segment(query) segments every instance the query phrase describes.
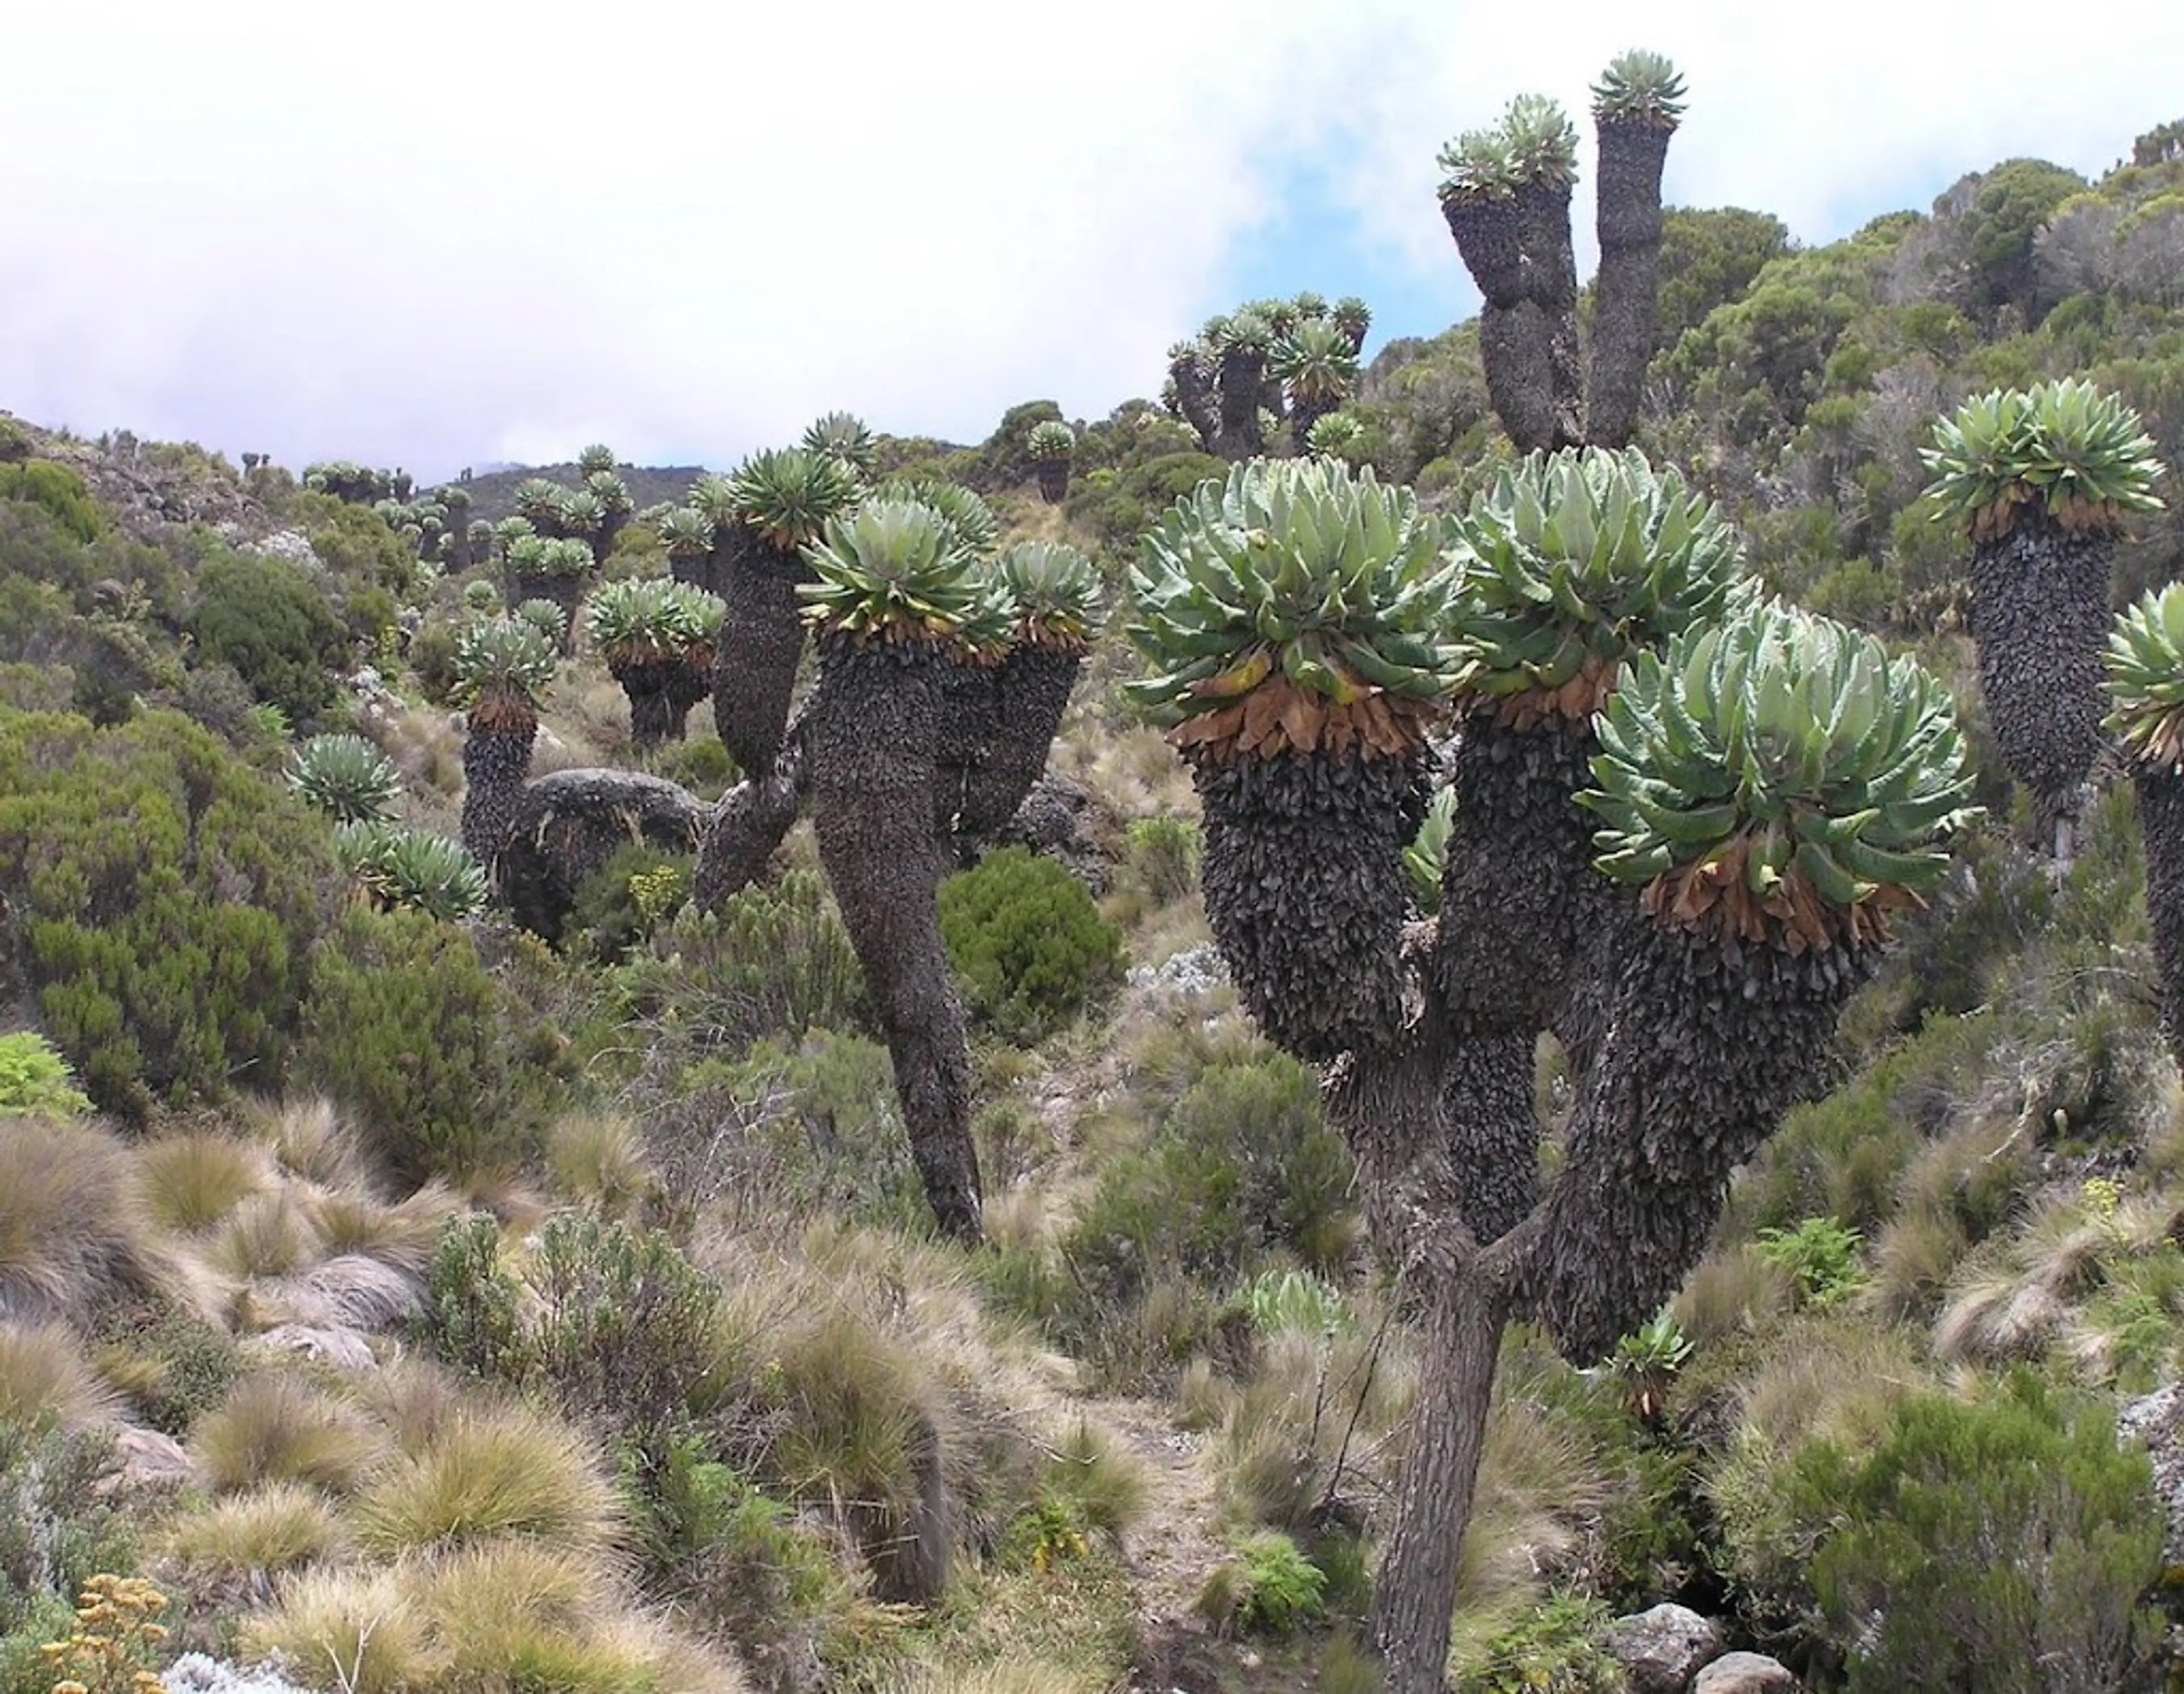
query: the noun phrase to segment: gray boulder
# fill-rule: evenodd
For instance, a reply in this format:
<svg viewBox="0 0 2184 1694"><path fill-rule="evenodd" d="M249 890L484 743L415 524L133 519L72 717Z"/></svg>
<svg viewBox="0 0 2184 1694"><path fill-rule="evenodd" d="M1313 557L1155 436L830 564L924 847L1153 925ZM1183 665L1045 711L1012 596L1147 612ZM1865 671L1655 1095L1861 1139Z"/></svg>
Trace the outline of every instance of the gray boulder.
<svg viewBox="0 0 2184 1694"><path fill-rule="evenodd" d="M1686 1694L1695 1674L1722 1653L1722 1632L1716 1623L1680 1605L1661 1603L1644 1612L1617 1619L1602 1638L1602 1648L1625 1668L1632 1694Z"/></svg>
<svg viewBox="0 0 2184 1694"><path fill-rule="evenodd" d="M1789 1694L1799 1687L1796 1676L1776 1659L1763 1654L1741 1651L1724 1654L1707 1665L1691 1685L1690 1694Z"/></svg>
<svg viewBox="0 0 2184 1694"><path fill-rule="evenodd" d="M556 942L582 884L623 845L640 841L669 854L693 854L709 807L677 784L642 773L608 769L575 769L541 777L526 786L507 843L495 859L493 876L519 926Z"/></svg>
<svg viewBox="0 0 2184 1694"><path fill-rule="evenodd" d="M2172 1384L2126 1405L2118 1418L2119 1433L2143 1441L2152 1461L2155 1495L2163 1509L2165 1525L2163 1559L2165 1568L2184 1565L2184 1440L2180 1440L2180 1423L2184 1423L2184 1383Z"/></svg>

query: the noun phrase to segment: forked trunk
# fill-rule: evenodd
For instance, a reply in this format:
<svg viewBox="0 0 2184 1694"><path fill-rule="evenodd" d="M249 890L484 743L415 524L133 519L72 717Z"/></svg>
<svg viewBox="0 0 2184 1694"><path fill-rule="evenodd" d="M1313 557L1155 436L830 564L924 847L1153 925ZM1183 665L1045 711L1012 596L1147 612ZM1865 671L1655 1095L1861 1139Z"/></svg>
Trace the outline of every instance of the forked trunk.
<svg viewBox="0 0 2184 1694"><path fill-rule="evenodd" d="M649 749L666 741L684 739L688 711L705 695L705 685L681 657L661 656L640 660L610 660L609 670L621 685L630 704L632 744L638 749Z"/></svg>
<svg viewBox="0 0 2184 1694"><path fill-rule="evenodd" d="M970 1064L963 1014L938 923L935 894L947 861L933 824L940 693L939 659L923 644L857 645L838 635L823 642L822 677L810 713L815 819L821 855L889 1047L913 1156L941 1230L961 1242L981 1240L979 1176L969 1127Z"/></svg>
<svg viewBox="0 0 2184 1694"><path fill-rule="evenodd" d="M741 531L720 588L726 608L718 638L713 675L714 710L717 733L745 776L761 777L770 769L780 749L806 636L795 586L804 577L800 563Z"/></svg>
<svg viewBox="0 0 2184 1694"><path fill-rule="evenodd" d="M489 874L508 836L522 797L536 732L535 722L522 729L473 730L467 733L461 750L465 783L460 831L465 846Z"/></svg>
<svg viewBox="0 0 2184 1694"><path fill-rule="evenodd" d="M2162 1021L2173 1054L2184 1055L2184 778L2175 768L2139 764L2132 771L2141 816L2146 862L2146 896L2155 956L2160 975Z"/></svg>
<svg viewBox="0 0 2184 1694"><path fill-rule="evenodd" d="M1490 405L1518 454L1553 449L1557 439L1547 322L1537 307L1527 300L1507 307L1489 303L1482 308L1479 323L1482 364Z"/></svg>
<svg viewBox="0 0 2184 1694"><path fill-rule="evenodd" d="M990 757L1000 729L1000 666L982 664L952 653L942 655L938 664L940 704L936 729L933 811L936 837L944 842L967 830L961 821L970 784Z"/></svg>
<svg viewBox="0 0 2184 1694"><path fill-rule="evenodd" d="M1578 290L1570 220L1571 188L1566 184L1531 184L1519 189L1515 199L1527 296L1540 310L1546 342L1552 424L1551 451L1583 444L1585 436L1581 351L1576 312Z"/></svg>
<svg viewBox="0 0 2184 1694"><path fill-rule="evenodd" d="M704 825L693 877L692 899L700 911L710 911L764 875L769 861L800 816L809 776L807 722L800 719L790 730L772 770L762 777L747 777L722 798Z"/></svg>
<svg viewBox="0 0 2184 1694"><path fill-rule="evenodd" d="M1220 432L1220 415L1213 389L1202 363L1195 359L1176 360L1168 367L1181 415L1199 437L1202 449L1209 454L1217 452Z"/></svg>
<svg viewBox="0 0 2184 1694"><path fill-rule="evenodd" d="M713 554L708 551L672 553L670 556L670 575L673 580L709 593L718 593Z"/></svg>
<svg viewBox="0 0 2184 1694"><path fill-rule="evenodd" d="M2065 531L2046 513L2025 505L2007 535L1976 544L1972 556L1970 625L1978 648L1983 699L2003 761L2034 799L2034 827L2043 842L2079 816L2086 784L2103 745L2106 698L2102 657L2107 638L2112 538L2095 530Z"/></svg>
<svg viewBox="0 0 2184 1694"><path fill-rule="evenodd" d="M982 761L967 772L958 795L957 833L972 839L989 839L1009 823L1045 768L1053 742L1082 664L1080 654L1056 646L1021 644L1009 653L995 678L997 714L994 731Z"/></svg>
<svg viewBox="0 0 2184 1694"><path fill-rule="evenodd" d="M1790 1107L1819 1092L1842 1007L1878 966L1877 946L1793 956L1769 942L1733 946L1709 933L1674 933L1649 923L1630 928L1624 965L1616 985L1613 1027L1581 1089L1566 1166L1546 1200L1540 1251L1527 1267L1518 1314L1542 1323L1571 1360L1590 1366L1671 1296L1702 1252L1736 1167L1754 1156Z"/></svg>
<svg viewBox="0 0 2184 1694"><path fill-rule="evenodd" d="M1443 199L1444 217L1462 259L1487 305L1513 308L1525 298L1517 210L1510 199Z"/></svg>
<svg viewBox="0 0 2184 1694"><path fill-rule="evenodd" d="M556 573L523 571L514 573L510 610L529 599L542 599L558 606L565 615L557 645L558 655L567 658L573 651L586 583L585 579Z"/></svg>
<svg viewBox="0 0 2184 1694"><path fill-rule="evenodd" d="M1656 125L1604 121L1599 124L1599 175L1596 192L1597 230L1601 254L1595 293L1591 362L1585 412L1587 441L1591 445L1618 449L1629 443L1635 426L1646 371L1654 349L1662 220L1661 181L1671 130Z"/></svg>

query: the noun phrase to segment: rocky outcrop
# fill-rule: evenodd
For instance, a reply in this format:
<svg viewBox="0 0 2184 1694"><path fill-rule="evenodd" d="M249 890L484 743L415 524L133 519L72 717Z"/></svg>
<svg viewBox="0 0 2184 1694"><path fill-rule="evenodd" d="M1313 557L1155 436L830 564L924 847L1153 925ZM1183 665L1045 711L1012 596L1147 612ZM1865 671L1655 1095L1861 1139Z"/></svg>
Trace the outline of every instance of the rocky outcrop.
<svg viewBox="0 0 2184 1694"><path fill-rule="evenodd" d="M1690 1694L1793 1694L1799 1686L1796 1676L1779 1661L1763 1654L1742 1651L1726 1653L1706 1666L1691 1684Z"/></svg>
<svg viewBox="0 0 2184 1694"><path fill-rule="evenodd" d="M669 781L640 773L608 769L577 769L554 773L531 782L522 792L506 842L492 868L496 884L518 925L555 942L582 883L624 845L638 841L674 855L694 853L709 808L688 791Z"/></svg>
<svg viewBox="0 0 2184 1694"><path fill-rule="evenodd" d="M1686 1694L1694 1675L1721 1654L1724 1644L1720 1627L1713 1621L1680 1605L1665 1603L1616 1619L1602 1637L1602 1648L1625 1669L1631 1694Z"/></svg>
<svg viewBox="0 0 2184 1694"><path fill-rule="evenodd" d="M1049 772L1034 783L1012 818L991 839L974 844L981 847L1022 844L1061 864L1095 894L1106 892L1115 855L1112 843L1118 830L1118 822L1099 798L1073 779Z"/></svg>
<svg viewBox="0 0 2184 1694"><path fill-rule="evenodd" d="M2165 1528L2163 1556L2164 1569L2173 1572L2184 1565L2184 1382L2172 1384L2126 1405L2117 1418L2120 1435L2143 1441L2153 1464L2154 1493L2162 1507Z"/></svg>

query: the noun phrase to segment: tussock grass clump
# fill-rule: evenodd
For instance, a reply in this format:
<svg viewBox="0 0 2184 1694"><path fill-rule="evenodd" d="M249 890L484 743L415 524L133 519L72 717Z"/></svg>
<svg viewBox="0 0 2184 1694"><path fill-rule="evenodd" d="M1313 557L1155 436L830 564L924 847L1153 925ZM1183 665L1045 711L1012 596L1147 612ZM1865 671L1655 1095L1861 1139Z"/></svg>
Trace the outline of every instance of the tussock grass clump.
<svg viewBox="0 0 2184 1694"><path fill-rule="evenodd" d="M242 1280L285 1276L315 1261L325 1246L307 1199L294 1190L283 1188L252 1195L242 1201L220 1223L203 1249L203 1262L221 1273Z"/></svg>
<svg viewBox="0 0 2184 1694"><path fill-rule="evenodd" d="M596 1468L590 1443L576 1429L521 1404L466 1406L447 1419L419 1452L402 1456L370 1479L354 1501L354 1518L362 1546L381 1553L465 1546L499 1536L523 1536L581 1556L599 1557L615 1543L617 1520L615 1492Z"/></svg>
<svg viewBox="0 0 2184 1694"><path fill-rule="evenodd" d="M256 1590L270 1577L314 1563L337 1561L348 1552L352 1541L340 1513L322 1492L296 1482L276 1482L222 1499L175 1518L158 1538L157 1547L163 1557L194 1580L238 1583Z"/></svg>
<svg viewBox="0 0 2184 1694"><path fill-rule="evenodd" d="M353 1490L387 1456L387 1437L354 1410L286 1368L258 1372L241 1380L220 1407L201 1419L192 1433L190 1449L209 1485L219 1492L235 1493L276 1481L291 1481L342 1493Z"/></svg>
<svg viewBox="0 0 2184 1694"><path fill-rule="evenodd" d="M120 1407L116 1396L90 1364L75 1333L58 1324L21 1325L0 1323L0 1420L27 1427L50 1418L64 1429L79 1429L111 1418Z"/></svg>
<svg viewBox="0 0 2184 1694"><path fill-rule="evenodd" d="M332 1102L323 1096L308 1096L276 1102L256 1101L245 1106L244 1121L254 1134L270 1147L281 1172L325 1190L370 1194L371 1169L355 1131L342 1118Z"/></svg>
<svg viewBox="0 0 2184 1694"><path fill-rule="evenodd" d="M325 1569L304 1573L283 1585L280 1603L271 1611L252 1619L242 1630L246 1649L254 1656L277 1654L314 1688L340 1691L340 1694L411 1694L411 1691L437 1687L444 1661L432 1639L429 1615L398 1573Z"/></svg>
<svg viewBox="0 0 2184 1694"><path fill-rule="evenodd" d="M147 1245L148 1223L131 1181L128 1153L111 1134L98 1125L43 1118L0 1117L0 1318L35 1323L58 1318L84 1323L101 1297L118 1284L148 1286L155 1279Z"/></svg>
<svg viewBox="0 0 2184 1694"><path fill-rule="evenodd" d="M1253 1368L1237 1390L1212 1451L1218 1495L1225 1508L1244 1523L1299 1532L1313 1524L1323 1502L1357 1485L1364 1453L1393 1429L1407 1410L1416 1384L1411 1365L1392 1338L1357 1331L1323 1336L1284 1329L1261 1340ZM1348 1468L1345 1476L1337 1476L1338 1463Z"/></svg>
<svg viewBox="0 0 2184 1694"><path fill-rule="evenodd" d="M610 1218L624 1218L648 1201L659 1190L642 1134L634 1121L620 1114L588 1112L566 1115L556 1121L549 1132L548 1162L555 1186L569 1200L594 1207Z"/></svg>
<svg viewBox="0 0 2184 1694"><path fill-rule="evenodd" d="M352 1188L311 1196L307 1211L326 1250L333 1255L370 1257L411 1278L421 1279L447 1222L460 1212L463 1203L453 1191L435 1181L401 1201L387 1205Z"/></svg>
<svg viewBox="0 0 2184 1694"><path fill-rule="evenodd" d="M186 1234L208 1229L228 1217L244 1200L270 1187L273 1179L272 1160L263 1147L217 1131L187 1131L167 1134L142 1144L135 1151L137 1180L144 1209L161 1226Z"/></svg>

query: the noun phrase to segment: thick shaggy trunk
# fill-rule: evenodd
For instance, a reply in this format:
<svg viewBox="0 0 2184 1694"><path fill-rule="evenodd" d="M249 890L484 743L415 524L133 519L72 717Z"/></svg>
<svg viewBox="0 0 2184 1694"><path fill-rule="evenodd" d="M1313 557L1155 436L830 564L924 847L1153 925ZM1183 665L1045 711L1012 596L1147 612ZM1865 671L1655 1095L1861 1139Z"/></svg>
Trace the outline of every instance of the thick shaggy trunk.
<svg viewBox="0 0 2184 1694"><path fill-rule="evenodd" d="M1463 1177L1452 1165L1435 1098L1438 1080L1452 1065L1436 1017L1430 1013L1391 1045L1347 1055L1330 1073L1326 1094L1329 1121L1342 1132L1356 1156L1374 1242L1417 1310L1424 1342L1419 1382L1390 1526L1375 1583L1373 1636L1390 1694L1443 1694L1457 1568L1490 1408L1509 1273L1499 1253L1479 1251L1457 1216Z"/></svg>
<svg viewBox="0 0 2184 1694"><path fill-rule="evenodd" d="M945 842L964 828L961 821L969 783L989 758L1000 728L1000 666L975 664L950 654L937 661L940 702L936 721L933 810L937 838Z"/></svg>
<svg viewBox="0 0 2184 1694"><path fill-rule="evenodd" d="M1539 1250L1527 1266L1518 1314L1542 1322L1569 1358L1590 1365L1671 1296L1702 1251L1736 1168L1754 1155L1790 1107L1818 1092L1842 1007L1879 963L1876 947L1794 956L1768 945L1730 950L1712 935L1678 933L1633 927L1616 989L1612 1029L1581 1089L1566 1167L1546 1201Z"/></svg>
<svg viewBox="0 0 2184 1694"><path fill-rule="evenodd" d="M748 777L724 795L705 823L693 878L693 900L701 911L711 911L762 876L769 861L800 815L809 777L807 722L801 720L791 728L772 770L761 777Z"/></svg>
<svg viewBox="0 0 2184 1694"><path fill-rule="evenodd" d="M1569 215L1572 191L1566 184L1528 186L1517 192L1516 203L1527 296L1539 309L1545 341L1552 425L1550 450L1583 444L1585 437L1581 351L1576 314L1578 288Z"/></svg>
<svg viewBox="0 0 2184 1694"><path fill-rule="evenodd" d="M993 836L1009 823L1042 773L1083 661L1080 654L1052 646L1020 644L1011 650L994 677L996 720L982 761L966 772L957 795L956 831L975 839Z"/></svg>
<svg viewBox="0 0 2184 1694"><path fill-rule="evenodd" d="M1525 298L1517 209L1510 200L1443 200L1444 217L1463 262L1488 306L1513 307Z"/></svg>
<svg viewBox="0 0 2184 1694"><path fill-rule="evenodd" d="M2141 764L2134 769L2146 855L2146 896L2155 956L2160 973L2162 1018L2172 1052L2184 1056L2184 778L2176 770Z"/></svg>
<svg viewBox="0 0 2184 1694"><path fill-rule="evenodd" d="M935 893L947 864L932 822L940 698L939 660L928 648L859 647L835 636L822 647L822 675L810 713L815 818L821 854L889 1045L912 1153L942 1231L967 1243L981 1238L979 1178L969 1127L970 1064L963 1014L939 928Z"/></svg>
<svg viewBox="0 0 2184 1694"><path fill-rule="evenodd" d="M2093 531L2067 532L2044 513L2023 506L2008 535L1975 545L1971 562L1971 628L1978 647L1983 699L2003 761L2033 797L2036 825L2044 833L2074 822L2081 808L2083 789L2102 746L2106 699L2102 659L2109 624L2111 538Z"/></svg>
<svg viewBox="0 0 2184 1694"><path fill-rule="evenodd" d="M1335 410L1340 404L1340 399L1331 396L1299 396L1291 407L1290 432L1294 449L1300 456L1310 450L1309 437L1312 427L1320 419Z"/></svg>
<svg viewBox="0 0 2184 1694"><path fill-rule="evenodd" d="M1653 350L1662 226L1661 179L1671 131L1654 125L1602 122L1599 126L1599 176L1596 192L1596 226L1601 251L1592 330L1592 354L1585 417L1588 443L1609 448L1626 446L1635 431L1644 376Z"/></svg>
<svg viewBox="0 0 2184 1694"><path fill-rule="evenodd" d="M806 633L795 588L803 574L797 562L745 534L733 551L718 591L726 603L713 672L714 711L719 736L745 776L763 777L780 750Z"/></svg>
<svg viewBox="0 0 2184 1694"><path fill-rule="evenodd" d="M1274 1042L1300 1057L1319 1060L1386 1040L1401 1020L1402 978L1397 951L1408 883L1401 855L1422 819L1428 794L1424 755L1368 757L1355 752L1191 761L1204 811L1203 894L1214 936L1253 1016Z"/></svg>
<svg viewBox="0 0 2184 1694"><path fill-rule="evenodd" d="M1220 415L1211 382L1202 365L1195 359L1177 360L1169 366L1169 375L1174 385L1178 404L1184 418L1201 440L1201 447L1210 454L1217 451L1220 432Z"/></svg>
<svg viewBox="0 0 2184 1694"><path fill-rule="evenodd" d="M1034 468L1038 488L1044 502L1050 504L1061 503L1066 496L1070 477L1070 463L1067 460L1038 462Z"/></svg>
<svg viewBox="0 0 2184 1694"><path fill-rule="evenodd" d="M495 875L517 924L555 942L581 888L621 847L638 841L666 853L682 855L695 850L707 808L677 784L642 773L613 769L576 769L544 776L524 788Z"/></svg>
<svg viewBox="0 0 2184 1694"><path fill-rule="evenodd" d="M699 553L677 553L670 554L670 575L673 580L709 593L719 593L716 584L717 573L711 552Z"/></svg>
<svg viewBox="0 0 2184 1694"><path fill-rule="evenodd" d="M535 723L522 730L471 731L465 737L461 755L466 781L460 826L463 844L489 874L509 836L523 794L536 730Z"/></svg>
<svg viewBox="0 0 2184 1694"><path fill-rule="evenodd" d="M1547 323L1537 307L1527 300L1506 307L1490 303L1482 308L1480 320L1481 357L1490 405L1518 454L1552 449L1557 443L1557 428Z"/></svg>
<svg viewBox="0 0 2184 1694"><path fill-rule="evenodd" d="M1264 439L1260 421L1262 391L1265 376L1265 353L1241 347L1232 347L1221 356L1218 376L1219 404L1219 430L1214 451L1230 462L1240 462L1264 453Z"/></svg>

